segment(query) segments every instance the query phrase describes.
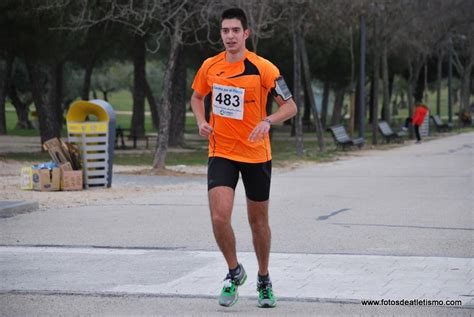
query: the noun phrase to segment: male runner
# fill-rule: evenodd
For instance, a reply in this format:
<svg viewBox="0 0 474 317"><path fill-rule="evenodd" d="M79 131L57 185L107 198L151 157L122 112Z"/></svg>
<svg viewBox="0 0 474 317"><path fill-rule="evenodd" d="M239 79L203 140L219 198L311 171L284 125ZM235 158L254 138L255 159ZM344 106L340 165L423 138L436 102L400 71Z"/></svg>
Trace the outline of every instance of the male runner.
<svg viewBox="0 0 474 317"><path fill-rule="evenodd" d="M226 50L204 61L195 78L192 87L194 91L190 102L199 128L199 135L209 138L208 183L208 194L213 230L216 241L228 264L229 272L226 277L219 299L219 304L223 306L232 306L238 299L237 288L245 282L247 275L242 265L237 260L235 236L231 224L235 188L241 172L246 193L248 217L252 232L254 246L259 267L258 274L257 289L259 293L258 307L274 307L276 304L268 271L271 235L268 218L268 209L271 174L271 152L268 132L272 124L287 120L296 114L296 107L289 90L278 70L272 63L247 50L245 44L250 32L245 14L239 7L223 11L221 25L221 37ZM270 92L280 107L276 112L267 116L266 111L267 96ZM204 97L211 93L212 110L209 124L205 119Z"/></svg>

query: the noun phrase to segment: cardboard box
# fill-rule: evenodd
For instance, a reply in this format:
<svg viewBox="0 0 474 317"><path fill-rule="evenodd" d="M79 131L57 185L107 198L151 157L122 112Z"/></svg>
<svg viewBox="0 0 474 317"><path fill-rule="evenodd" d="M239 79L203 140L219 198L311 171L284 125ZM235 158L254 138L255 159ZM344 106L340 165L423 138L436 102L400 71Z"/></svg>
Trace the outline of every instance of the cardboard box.
<svg viewBox="0 0 474 317"><path fill-rule="evenodd" d="M65 170L61 169L61 190L66 191L82 190L83 188L83 171L81 170Z"/></svg>
<svg viewBox="0 0 474 317"><path fill-rule="evenodd" d="M23 190L32 190L33 188L33 175L32 177L33 171L31 167L22 167L20 170L20 188Z"/></svg>
<svg viewBox="0 0 474 317"><path fill-rule="evenodd" d="M54 168L52 169L37 169L32 171L33 185L33 189L39 191L56 191L60 190L60 168Z"/></svg>

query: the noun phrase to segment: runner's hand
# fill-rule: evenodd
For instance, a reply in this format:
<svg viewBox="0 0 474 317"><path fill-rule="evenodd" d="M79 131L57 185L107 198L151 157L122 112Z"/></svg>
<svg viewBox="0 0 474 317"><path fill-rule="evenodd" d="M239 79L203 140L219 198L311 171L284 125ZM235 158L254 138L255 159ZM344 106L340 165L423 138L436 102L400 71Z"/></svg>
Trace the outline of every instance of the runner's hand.
<svg viewBox="0 0 474 317"><path fill-rule="evenodd" d="M213 128L205 121L198 125L199 131L199 135L203 137L207 137L211 134L213 133Z"/></svg>
<svg viewBox="0 0 474 317"><path fill-rule="evenodd" d="M257 141L255 140L261 141L269 131L271 126L269 122L265 121L261 121L254 129L251 133L248 138L249 141L252 142Z"/></svg>

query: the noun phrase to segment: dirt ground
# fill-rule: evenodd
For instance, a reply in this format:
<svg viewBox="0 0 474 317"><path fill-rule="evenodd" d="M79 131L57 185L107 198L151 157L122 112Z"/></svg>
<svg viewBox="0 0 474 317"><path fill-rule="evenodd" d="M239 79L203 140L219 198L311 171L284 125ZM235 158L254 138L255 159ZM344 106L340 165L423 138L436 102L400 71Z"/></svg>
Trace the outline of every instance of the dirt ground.
<svg viewBox="0 0 474 317"><path fill-rule="evenodd" d="M38 201L41 209L47 209L55 207L68 207L80 205L89 205L111 202L119 200L126 201L129 199L136 198L137 194L143 194L162 191L169 191L185 185L162 185L158 186L121 184L119 183L113 183L111 188L103 189L96 189L76 191L40 192L20 189L20 168L26 166L31 166L35 162L21 162L9 160L0 160L0 200L29 200ZM166 176L179 176L198 175L205 176L205 167L195 167L191 168L183 166L174 166L165 172ZM148 166L126 166L114 165L114 174L153 175Z"/></svg>
<svg viewBox="0 0 474 317"><path fill-rule="evenodd" d="M124 185L113 183L111 188L79 191L41 192L20 189L20 168L37 164L40 162L6 160L0 158L0 200L29 200L38 201L41 209L46 209L54 207L58 207L97 204L98 202L105 203L120 200L125 201L137 196L137 193L143 194L152 192L172 190L176 185L161 186L137 185ZM193 176L200 175L204 177L206 171L204 166L193 167L183 166L177 166L169 167L166 171L159 173L154 172L149 166L128 166L114 165L113 170L115 174L148 175L185 176ZM37 152L41 150L39 137L0 136L0 154L9 152L22 153Z"/></svg>

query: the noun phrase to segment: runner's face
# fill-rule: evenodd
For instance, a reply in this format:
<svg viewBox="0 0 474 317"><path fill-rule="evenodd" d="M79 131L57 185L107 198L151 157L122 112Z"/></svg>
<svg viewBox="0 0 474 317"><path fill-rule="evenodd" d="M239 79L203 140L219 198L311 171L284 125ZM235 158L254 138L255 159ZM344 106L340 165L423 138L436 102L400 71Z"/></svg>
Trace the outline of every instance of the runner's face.
<svg viewBox="0 0 474 317"><path fill-rule="evenodd" d="M249 30L243 30L243 28L240 20L233 18L235 19L226 19L222 21L221 30L221 37L224 45L227 51L234 54L243 51L245 48L245 41L249 35Z"/></svg>

